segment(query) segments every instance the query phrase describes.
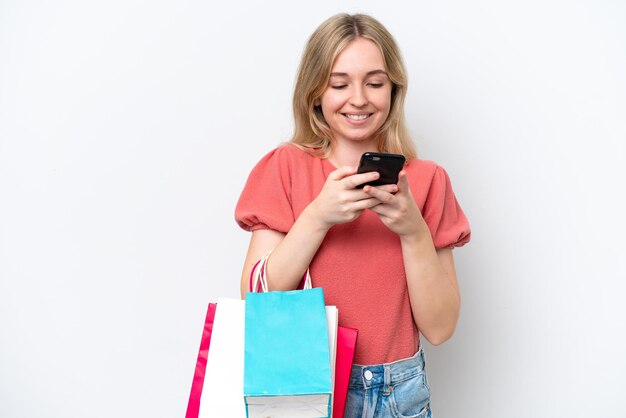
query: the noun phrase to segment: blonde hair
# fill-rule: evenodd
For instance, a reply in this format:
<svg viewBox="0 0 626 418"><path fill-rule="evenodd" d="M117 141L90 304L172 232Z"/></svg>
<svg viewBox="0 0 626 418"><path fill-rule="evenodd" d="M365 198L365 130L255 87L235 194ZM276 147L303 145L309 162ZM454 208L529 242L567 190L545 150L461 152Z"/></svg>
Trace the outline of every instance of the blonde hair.
<svg viewBox="0 0 626 418"><path fill-rule="evenodd" d="M385 122L377 133L379 151L401 154L408 159L416 157L416 151L405 125L404 104L407 88L407 76L399 49L393 37L382 24L370 16L362 14L338 14L328 19L319 26L310 37L305 47L297 75L293 99L293 108L295 128L291 143L308 152L321 157L328 157L332 149L332 137L330 129L323 116L320 106L315 105L327 88L332 66L336 58L351 41L358 37L369 39L378 46L383 56L387 73L392 85L390 112Z"/></svg>

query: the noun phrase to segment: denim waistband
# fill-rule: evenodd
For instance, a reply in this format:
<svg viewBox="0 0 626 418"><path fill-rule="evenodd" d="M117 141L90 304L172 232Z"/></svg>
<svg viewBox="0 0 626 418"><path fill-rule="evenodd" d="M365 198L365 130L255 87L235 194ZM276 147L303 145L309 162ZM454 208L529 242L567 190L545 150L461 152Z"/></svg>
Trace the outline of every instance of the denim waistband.
<svg viewBox="0 0 626 418"><path fill-rule="evenodd" d="M351 368L350 387L361 388L365 389L382 386L391 386L424 372L425 366L424 354L421 346L417 353L411 357L393 362L366 366L355 364Z"/></svg>

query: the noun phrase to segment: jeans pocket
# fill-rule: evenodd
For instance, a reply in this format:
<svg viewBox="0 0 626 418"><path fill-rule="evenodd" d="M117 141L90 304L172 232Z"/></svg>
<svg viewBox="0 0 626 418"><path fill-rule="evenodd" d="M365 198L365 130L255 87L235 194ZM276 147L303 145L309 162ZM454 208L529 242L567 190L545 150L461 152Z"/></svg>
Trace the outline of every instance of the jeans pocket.
<svg viewBox="0 0 626 418"><path fill-rule="evenodd" d="M425 373L420 373L412 378L398 383L393 386L389 398L390 408L395 418L425 418L429 416L430 389L427 383Z"/></svg>

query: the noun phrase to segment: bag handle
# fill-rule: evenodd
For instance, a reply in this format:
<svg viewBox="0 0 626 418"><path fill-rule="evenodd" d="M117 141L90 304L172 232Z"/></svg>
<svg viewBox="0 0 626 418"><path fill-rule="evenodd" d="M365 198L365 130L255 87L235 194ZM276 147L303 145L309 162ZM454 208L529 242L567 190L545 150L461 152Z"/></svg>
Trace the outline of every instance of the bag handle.
<svg viewBox="0 0 626 418"><path fill-rule="evenodd" d="M266 273L269 257L273 251L273 249L267 252L260 260L256 262L251 271L250 276L250 292L268 292L269 290L267 280L267 275ZM308 267L304 277L304 283L302 287L303 290L307 290L312 288L312 279Z"/></svg>

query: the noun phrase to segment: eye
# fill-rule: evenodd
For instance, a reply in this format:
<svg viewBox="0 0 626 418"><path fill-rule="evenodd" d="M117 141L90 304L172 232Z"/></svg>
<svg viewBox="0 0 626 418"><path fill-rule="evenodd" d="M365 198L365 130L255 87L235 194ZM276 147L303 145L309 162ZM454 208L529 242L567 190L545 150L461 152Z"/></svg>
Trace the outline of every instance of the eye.
<svg viewBox="0 0 626 418"><path fill-rule="evenodd" d="M369 86L373 88L379 88L383 87L384 83L368 83Z"/></svg>
<svg viewBox="0 0 626 418"><path fill-rule="evenodd" d="M347 86L346 84L342 84L340 85L332 85L331 88L339 90L346 88Z"/></svg>

